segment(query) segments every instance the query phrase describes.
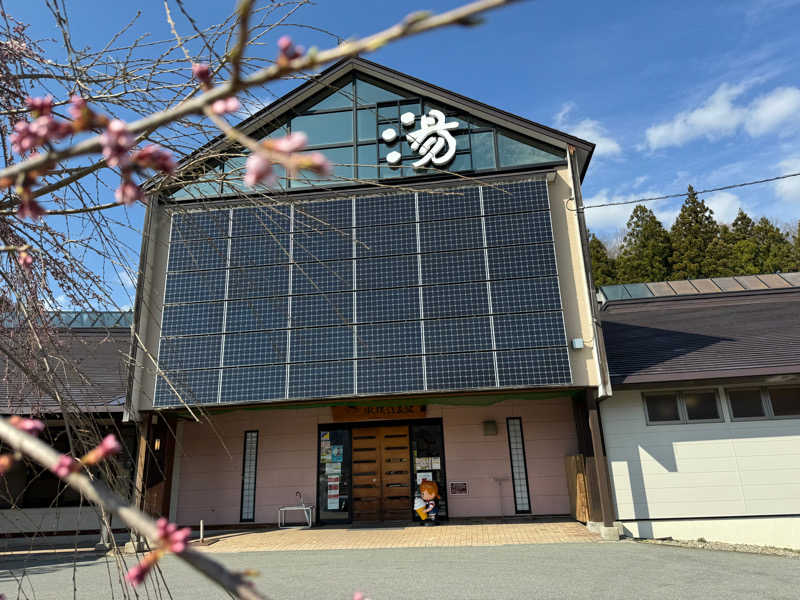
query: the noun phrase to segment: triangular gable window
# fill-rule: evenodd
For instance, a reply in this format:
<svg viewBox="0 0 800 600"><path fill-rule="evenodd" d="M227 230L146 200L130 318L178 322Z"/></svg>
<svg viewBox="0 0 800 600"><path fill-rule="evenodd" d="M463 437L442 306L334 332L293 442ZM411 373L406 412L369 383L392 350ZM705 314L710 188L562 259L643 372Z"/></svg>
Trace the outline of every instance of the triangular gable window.
<svg viewBox="0 0 800 600"><path fill-rule="evenodd" d="M325 90L277 123L264 129L257 137L280 137L292 131L303 131L309 138L309 151L320 151L333 163L333 174L325 178L302 173L289 181L278 168L278 182L271 188L283 191L317 186L324 187L356 183L360 180L375 180L445 173L484 173L512 167L536 166L566 160L564 151L556 147L523 139L518 135L410 93L389 89L375 82L356 77ZM177 199L239 194L248 192L242 181L247 151L230 150L222 165L215 168L222 172L222 181L219 185L193 182L172 196ZM425 140L414 147L406 136L423 129L422 117L431 118L432 110L443 114L449 137L439 151L438 159L452 144L453 150L444 162L413 166L425 155Z"/></svg>

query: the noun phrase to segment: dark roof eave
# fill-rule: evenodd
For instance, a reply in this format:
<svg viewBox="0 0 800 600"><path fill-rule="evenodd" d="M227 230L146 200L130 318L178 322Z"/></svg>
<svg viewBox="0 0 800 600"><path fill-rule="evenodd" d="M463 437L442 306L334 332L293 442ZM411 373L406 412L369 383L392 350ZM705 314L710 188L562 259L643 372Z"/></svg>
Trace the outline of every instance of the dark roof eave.
<svg viewBox="0 0 800 600"><path fill-rule="evenodd" d="M687 371L671 373L612 375L612 386L640 386L644 384L674 384L678 382L691 382L709 380L735 380L747 378L786 375L800 375L800 363L796 365L749 368L737 368L697 371Z"/></svg>

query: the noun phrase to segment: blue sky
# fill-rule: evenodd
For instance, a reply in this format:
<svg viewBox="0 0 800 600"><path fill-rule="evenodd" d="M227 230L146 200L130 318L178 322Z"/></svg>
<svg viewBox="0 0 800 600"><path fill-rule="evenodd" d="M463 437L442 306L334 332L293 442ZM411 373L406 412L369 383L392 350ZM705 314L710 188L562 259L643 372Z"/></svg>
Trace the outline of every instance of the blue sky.
<svg viewBox="0 0 800 600"><path fill-rule="evenodd" d="M583 185L587 205L683 191L689 183L701 189L800 171L800 20L800 0L762 0L714 2L563 2L544 0L520 3L490 14L486 24L478 28L440 31L392 44L367 58L489 104L593 141L599 145ZM391 24L417 9L445 10L461 4L456 1L322 0L302 8L287 21L323 27L343 37L366 35ZM170 37L161 1L119 3L73 2L69 8L75 44L99 47L140 9L143 13L134 31L151 33L157 39ZM782 224L794 224L800 216L800 177L777 184L768 184L708 195L706 199L720 221L731 221L740 206L754 216L766 215ZM589 228L608 238L623 228L632 206L589 209ZM54 34L49 17L38 2L10 1L5 4L7 11L32 25L33 32L42 37ZM195 0L187 4L202 25L219 21L233 9L234 2ZM322 34L288 25L277 30L273 38L288 32L300 43L327 47L334 41ZM681 201L652 202L651 206L669 227ZM135 223L141 221L142 210L136 208L128 216ZM272 92L279 95L289 88L278 85ZM178 21L182 33L189 30L185 22Z"/></svg>

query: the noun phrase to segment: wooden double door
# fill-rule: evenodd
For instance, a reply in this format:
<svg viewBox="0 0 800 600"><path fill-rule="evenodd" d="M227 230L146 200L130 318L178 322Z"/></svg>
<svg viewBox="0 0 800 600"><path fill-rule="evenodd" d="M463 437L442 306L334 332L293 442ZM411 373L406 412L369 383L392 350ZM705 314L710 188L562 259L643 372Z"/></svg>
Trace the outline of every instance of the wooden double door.
<svg viewBox="0 0 800 600"><path fill-rule="evenodd" d="M362 427L352 429L352 517L354 521L411 520L414 491L411 486L411 471L409 425L399 425L398 426Z"/></svg>

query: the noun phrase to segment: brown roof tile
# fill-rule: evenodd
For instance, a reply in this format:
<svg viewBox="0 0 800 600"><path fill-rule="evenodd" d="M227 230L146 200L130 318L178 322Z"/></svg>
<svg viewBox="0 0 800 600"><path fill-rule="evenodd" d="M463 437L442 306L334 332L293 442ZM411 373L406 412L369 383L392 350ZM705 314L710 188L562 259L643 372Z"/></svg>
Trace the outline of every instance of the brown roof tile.
<svg viewBox="0 0 800 600"><path fill-rule="evenodd" d="M761 274L756 277L769 288L772 289L780 288L791 287L791 284L780 276L779 274Z"/></svg>
<svg viewBox="0 0 800 600"><path fill-rule="evenodd" d="M678 295L695 294L699 292L689 281L685 280L679 280L677 281L672 281L668 282Z"/></svg>
<svg viewBox="0 0 800 600"><path fill-rule="evenodd" d="M693 279L689 282L701 293L715 293L721 291L719 287L710 279Z"/></svg>
<svg viewBox="0 0 800 600"><path fill-rule="evenodd" d="M671 296L675 295L675 291L671 288L667 282L656 282L646 284L649 289L650 289L654 296Z"/></svg>
<svg viewBox="0 0 800 600"><path fill-rule="evenodd" d="M718 278L713 278L712 281L717 285L724 291L740 291L745 289L735 278L731 277L720 277Z"/></svg>
<svg viewBox="0 0 800 600"><path fill-rule="evenodd" d="M780 277L787 281L793 286L800 287L800 272L791 272L789 273L780 273Z"/></svg>
<svg viewBox="0 0 800 600"><path fill-rule="evenodd" d="M749 290L764 289L768 288L757 276L753 275L736 276L735 278L744 288Z"/></svg>

